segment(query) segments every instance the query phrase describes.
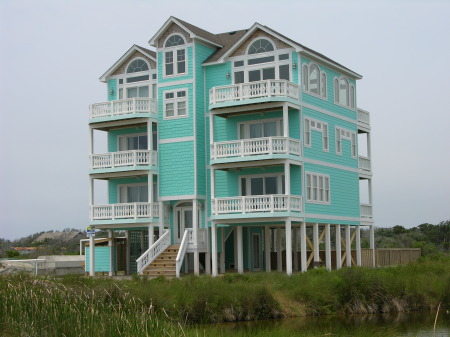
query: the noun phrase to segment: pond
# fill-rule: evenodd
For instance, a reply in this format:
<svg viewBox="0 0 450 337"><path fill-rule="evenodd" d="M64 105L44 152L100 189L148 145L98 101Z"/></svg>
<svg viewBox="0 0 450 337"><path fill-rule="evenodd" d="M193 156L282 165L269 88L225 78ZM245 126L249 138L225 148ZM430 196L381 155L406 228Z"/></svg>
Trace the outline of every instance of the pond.
<svg viewBox="0 0 450 337"><path fill-rule="evenodd" d="M427 336L440 337L450 337L450 312L442 309L439 313L435 331L434 324L437 312L416 312L388 314L368 315L322 316L313 316L267 321L228 323L197 326L194 335L203 336L231 336L235 337L244 336L287 336L291 337L296 336L388 336L412 336L423 337Z"/></svg>

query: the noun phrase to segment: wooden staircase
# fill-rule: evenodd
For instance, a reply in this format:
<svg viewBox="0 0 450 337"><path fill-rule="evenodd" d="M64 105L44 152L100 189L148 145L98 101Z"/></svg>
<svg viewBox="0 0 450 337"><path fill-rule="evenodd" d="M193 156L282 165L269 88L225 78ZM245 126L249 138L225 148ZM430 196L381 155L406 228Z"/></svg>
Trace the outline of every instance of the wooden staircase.
<svg viewBox="0 0 450 337"><path fill-rule="evenodd" d="M170 245L149 265L146 268L143 272L143 275L147 275L151 277L162 276L171 276L176 277L176 260L179 249L179 245Z"/></svg>

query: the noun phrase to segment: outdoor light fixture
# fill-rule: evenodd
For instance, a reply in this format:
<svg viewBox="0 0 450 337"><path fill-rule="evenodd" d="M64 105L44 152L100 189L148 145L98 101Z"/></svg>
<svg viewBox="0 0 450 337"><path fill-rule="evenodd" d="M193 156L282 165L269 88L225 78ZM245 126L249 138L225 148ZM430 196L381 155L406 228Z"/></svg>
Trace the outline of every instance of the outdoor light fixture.
<svg viewBox="0 0 450 337"><path fill-rule="evenodd" d="M226 77L228 79L229 79L231 75L229 74L231 73L227 72Z"/></svg>
<svg viewBox="0 0 450 337"><path fill-rule="evenodd" d="M111 89L110 88L109 93L111 96L114 95L114 89Z"/></svg>
<svg viewBox="0 0 450 337"><path fill-rule="evenodd" d="M297 69L297 64L294 62L292 66L293 66L293 69Z"/></svg>

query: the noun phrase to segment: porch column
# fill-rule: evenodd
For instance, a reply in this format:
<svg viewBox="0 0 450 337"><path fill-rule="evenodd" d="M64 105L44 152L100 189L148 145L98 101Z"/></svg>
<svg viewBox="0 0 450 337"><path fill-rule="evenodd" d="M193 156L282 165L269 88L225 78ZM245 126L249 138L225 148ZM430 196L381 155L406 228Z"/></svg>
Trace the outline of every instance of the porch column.
<svg viewBox="0 0 450 337"><path fill-rule="evenodd" d="M288 112L288 107L286 103L284 103L283 106L283 136L285 137L289 137L289 133Z"/></svg>
<svg viewBox="0 0 450 337"><path fill-rule="evenodd" d="M198 201L197 199L193 199L193 209L192 213L193 229L194 242L195 248L196 246L193 256L194 254L194 273L195 275L199 275L199 262L198 241ZM217 242L216 240L216 244L217 246ZM216 245L216 249L217 251L217 247Z"/></svg>
<svg viewBox="0 0 450 337"><path fill-rule="evenodd" d="M293 255L294 253L293 262L293 269L296 273L299 269L298 250L298 236L299 230L297 227L293 227L292 229L293 243Z"/></svg>
<svg viewBox="0 0 450 337"><path fill-rule="evenodd" d="M112 230L108 230L108 236L110 240L109 239L108 245L110 249L109 274L109 276L111 276L115 275L115 268L114 264L115 260L114 247L114 234Z"/></svg>
<svg viewBox="0 0 450 337"><path fill-rule="evenodd" d="M276 230L276 235L277 253L277 270L278 272L282 272L282 255L281 234L281 230L282 229L278 228Z"/></svg>
<svg viewBox="0 0 450 337"><path fill-rule="evenodd" d="M89 178L89 204L90 220L93 220L93 212L94 194L94 179L90 177Z"/></svg>
<svg viewBox="0 0 450 337"><path fill-rule="evenodd" d="M219 257L220 263L220 273L224 274L225 272L225 233L225 229L223 226L221 229L221 252Z"/></svg>
<svg viewBox="0 0 450 337"><path fill-rule="evenodd" d="M342 265L341 250L341 240L340 225L335 225L335 237L336 235L335 243L336 265L336 269L341 269Z"/></svg>
<svg viewBox="0 0 450 337"><path fill-rule="evenodd" d="M95 238L94 236L90 236L89 238L90 252L90 266L89 273L91 277L94 277L95 275Z"/></svg>
<svg viewBox="0 0 450 337"><path fill-rule="evenodd" d="M243 239L242 226L238 226L236 227L237 233L237 245L238 269L238 273L243 274L244 270L243 261Z"/></svg>
<svg viewBox="0 0 450 337"><path fill-rule="evenodd" d="M355 225L356 236L355 236L356 254L356 260L357 266L361 266L362 265L361 260L361 250L360 231L360 227L358 224L356 227Z"/></svg>
<svg viewBox="0 0 450 337"><path fill-rule="evenodd" d="M290 195L291 194L290 189L290 164L289 162L285 162L284 164L285 182L285 193L286 195ZM289 208L288 206L288 212L289 210L290 206Z"/></svg>
<svg viewBox="0 0 450 337"><path fill-rule="evenodd" d="M265 227L264 243L265 241L265 262L266 272L270 272L271 270L271 243L270 228L267 224Z"/></svg>
<svg viewBox="0 0 450 337"><path fill-rule="evenodd" d="M210 131L210 143L211 145L214 141L214 116L211 112L210 110L210 117L209 122L210 128L209 132Z"/></svg>
<svg viewBox="0 0 450 337"><path fill-rule="evenodd" d="M211 168L210 170L211 196L212 209L211 210L211 215L215 215L216 213L217 206L215 203L215 169Z"/></svg>
<svg viewBox="0 0 450 337"><path fill-rule="evenodd" d="M331 241L330 228L330 224L326 224L325 227L325 245L326 265L326 269L330 271L332 269L331 262Z"/></svg>
<svg viewBox="0 0 450 337"><path fill-rule="evenodd" d="M127 230L125 231L126 245L126 274L129 275L131 274L131 263L130 258L131 260L130 247L130 239L129 230Z"/></svg>
<svg viewBox="0 0 450 337"><path fill-rule="evenodd" d="M164 203L161 201L159 201L159 236L160 238L163 233L164 229Z"/></svg>
<svg viewBox="0 0 450 337"><path fill-rule="evenodd" d="M303 222L300 225L301 238L300 236L301 243L301 270L302 272L306 272L307 270L307 261L306 232L306 224L307 223Z"/></svg>
<svg viewBox="0 0 450 337"><path fill-rule="evenodd" d="M346 263L347 267L351 267L352 262L351 257L351 237L350 233L351 229L350 225L346 225L345 227L346 243Z"/></svg>
<svg viewBox="0 0 450 337"><path fill-rule="evenodd" d="M285 223L285 227L286 245L286 271L287 275L292 275L292 239L291 220L287 220Z"/></svg>
<svg viewBox="0 0 450 337"><path fill-rule="evenodd" d="M212 276L215 277L218 275L218 271L217 256L218 258L217 251L217 224L213 223L212 222L211 229L211 236L212 240L211 244L212 254Z"/></svg>
<svg viewBox="0 0 450 337"><path fill-rule="evenodd" d="M154 226L153 224L149 224L148 229L148 242L149 248L153 245L154 241Z"/></svg>
<svg viewBox="0 0 450 337"><path fill-rule="evenodd" d="M89 153L91 156L94 152L94 129L91 127L89 127L89 137L88 141Z"/></svg>
<svg viewBox="0 0 450 337"><path fill-rule="evenodd" d="M206 275L211 275L211 252L206 252L205 255L205 271Z"/></svg>
<svg viewBox="0 0 450 337"><path fill-rule="evenodd" d="M150 155L150 161L152 166L155 164L151 162L152 157L151 152L153 149L152 125L152 123L153 122L149 121L147 123L147 129L148 149L150 152L149 157Z"/></svg>
<svg viewBox="0 0 450 337"><path fill-rule="evenodd" d="M149 173L148 176L148 201L150 205L150 214L152 218L153 216L153 174Z"/></svg>
<svg viewBox="0 0 450 337"><path fill-rule="evenodd" d="M315 269L317 267L319 262L320 262L319 253L319 236L318 231L319 233L319 227L318 223L314 223L316 224L313 224L313 237L314 255L314 265Z"/></svg>
<svg viewBox="0 0 450 337"><path fill-rule="evenodd" d="M370 225L370 248L372 251L372 263L373 267L376 267L376 251L375 246L374 229L374 224Z"/></svg>

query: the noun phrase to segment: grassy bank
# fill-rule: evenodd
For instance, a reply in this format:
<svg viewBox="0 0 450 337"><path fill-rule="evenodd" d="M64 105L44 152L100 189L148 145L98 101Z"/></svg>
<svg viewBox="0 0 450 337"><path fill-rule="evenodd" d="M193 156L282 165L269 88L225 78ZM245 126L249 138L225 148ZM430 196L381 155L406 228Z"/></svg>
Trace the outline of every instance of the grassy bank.
<svg viewBox="0 0 450 337"><path fill-rule="evenodd" d="M125 281L71 277L57 280L19 276L0 276L0 328L4 331L3 336L25 335L34 336L144 336L183 335L184 324L268 319L292 316L340 313L373 313L432 309L439 303L445 306L450 306L450 258L441 256L422 260L407 266L378 269L351 268L330 272L321 268L289 277L280 273L229 274L215 279L207 276L168 280L161 278L152 280L136 279Z"/></svg>

